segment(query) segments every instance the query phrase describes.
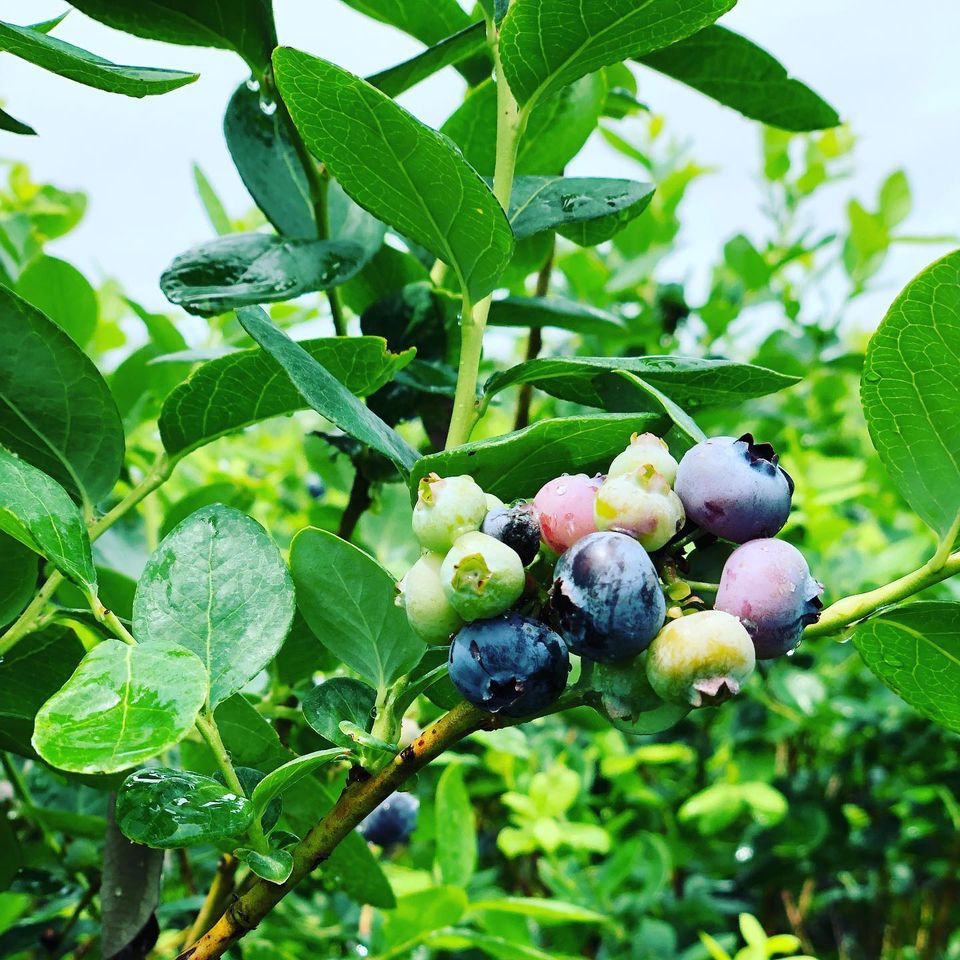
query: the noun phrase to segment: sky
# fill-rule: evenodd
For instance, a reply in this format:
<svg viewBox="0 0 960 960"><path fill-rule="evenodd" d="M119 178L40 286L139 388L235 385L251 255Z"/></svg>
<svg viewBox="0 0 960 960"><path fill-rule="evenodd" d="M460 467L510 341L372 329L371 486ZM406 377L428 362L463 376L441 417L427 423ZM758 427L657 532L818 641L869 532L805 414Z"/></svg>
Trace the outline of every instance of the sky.
<svg viewBox="0 0 960 960"><path fill-rule="evenodd" d="M213 235L193 186L192 165L198 163L235 217L251 205L222 140L221 117L230 93L247 75L242 61L230 52L173 46L129 37L72 11L56 35L116 62L199 71L201 80L171 93L139 101L86 88L6 55L0 56L0 95L10 113L36 127L39 137L18 137L0 132L0 158L27 161L36 180L87 192L91 200L84 222L70 235L50 246L50 252L73 262L96 282L112 275L149 308L166 306L156 281L173 256ZM871 208L880 183L893 169L905 169L914 191L914 214L902 228L911 234L960 234L960 62L955 45L960 32L960 4L943 0L915 0L907 7L893 0L742 0L721 22L758 42L836 107L858 137L854 177L826 190L815 212L823 229L842 226L846 198L854 195ZM693 185L681 213L685 229L661 279L686 281L701 289L724 241L738 230L762 239L761 195L757 185L759 135L757 126L672 80L642 71L640 97L666 116L673 136L690 143L694 160L717 171ZM422 49L416 42L391 28L369 21L337 0L274 0L280 40L366 75L405 59ZM901 286L950 246L900 247L884 267L875 293L856 303L856 321L864 327L875 325ZM438 127L461 99L464 85L450 69L405 94L400 102L426 122ZM583 176L637 176L637 169L594 137L567 172ZM56 0L0 0L0 19L23 24L61 14L66 5Z"/></svg>

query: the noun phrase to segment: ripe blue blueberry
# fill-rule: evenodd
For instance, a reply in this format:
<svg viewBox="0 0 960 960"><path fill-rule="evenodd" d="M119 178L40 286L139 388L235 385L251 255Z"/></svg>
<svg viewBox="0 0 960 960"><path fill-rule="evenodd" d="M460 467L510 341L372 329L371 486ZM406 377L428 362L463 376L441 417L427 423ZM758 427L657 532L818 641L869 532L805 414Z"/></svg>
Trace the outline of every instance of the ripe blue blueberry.
<svg viewBox="0 0 960 960"><path fill-rule="evenodd" d="M738 439L727 437L712 438L693 447L683 457L678 468L675 490L683 504L688 518L703 529L720 537L740 543L755 539L774 536L784 525L789 515L793 486L791 478L779 465L779 458L769 443L754 443L752 435L746 434Z"/></svg>
<svg viewBox="0 0 960 960"><path fill-rule="evenodd" d="M555 568L551 597L551 607L558 626L572 651L583 657L606 663L620 662L636 656L648 646L663 624L666 610L664 598L654 566L643 547L631 537L618 532L598 532L584 537L562 555Z"/></svg>
<svg viewBox="0 0 960 960"><path fill-rule="evenodd" d="M538 517L531 504L525 503L508 508L503 506L490 510L487 514L481 527L481 532L493 537L513 549L519 556L524 566L528 566L538 556L541 540L541 531Z"/></svg>
<svg viewBox="0 0 960 960"><path fill-rule="evenodd" d="M399 792L391 795L369 814L359 825L360 832L367 841L386 848L405 843L409 839L417 824L420 804L418 798L409 793Z"/></svg>
<svg viewBox="0 0 960 960"><path fill-rule="evenodd" d="M822 585L811 576L807 563L800 551L785 541L773 539L761 539L746 543L735 550L724 566L714 608L738 617L752 638L758 659L768 659L783 655L799 643L805 626L815 623L820 618Z"/></svg>
<svg viewBox="0 0 960 960"><path fill-rule="evenodd" d="M458 632L451 646L449 675L452 682L467 701L484 711L518 717L534 715L553 703L565 689L570 666L567 649L562 639L545 625L516 613L508 613L469 624Z"/></svg>

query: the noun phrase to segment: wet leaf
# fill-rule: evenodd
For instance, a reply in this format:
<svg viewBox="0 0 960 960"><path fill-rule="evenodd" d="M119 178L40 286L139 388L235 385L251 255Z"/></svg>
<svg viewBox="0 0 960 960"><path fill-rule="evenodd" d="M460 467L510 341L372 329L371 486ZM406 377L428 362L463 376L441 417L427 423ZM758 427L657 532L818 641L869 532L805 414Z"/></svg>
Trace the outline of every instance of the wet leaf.
<svg viewBox="0 0 960 960"><path fill-rule="evenodd" d="M271 662L278 652L291 625L294 609L293 587L283 558L267 532L253 519L234 509L217 504L197 510L170 533L150 558L140 578L133 606L133 633L142 644L161 642L179 644L197 654L209 673L209 702L213 707L237 692Z"/></svg>
<svg viewBox="0 0 960 960"><path fill-rule="evenodd" d="M211 778L194 773L165 768L150 768L137 771L128 776L119 789L116 801L116 820L123 834L134 842L155 848L168 849L194 846L244 834L253 820L253 808L251 802Z"/></svg>
<svg viewBox="0 0 960 960"><path fill-rule="evenodd" d="M327 749L299 756L289 761L267 774L257 785L252 792L251 799L255 816L261 817L272 800L319 768L335 760L343 759L346 755L342 749Z"/></svg>
<svg viewBox="0 0 960 960"><path fill-rule="evenodd" d="M290 876L293 870L294 862L292 854L285 850L274 849L264 852L258 851L245 847L240 847L234 850L234 854L239 860L247 865L254 874L274 884L284 883Z"/></svg>
<svg viewBox="0 0 960 960"><path fill-rule="evenodd" d="M36 588L38 577L38 557L34 552L15 538L0 530L0 570L4 571L3 577L0 581L0 626L6 625L15 619L30 601Z"/></svg>
<svg viewBox="0 0 960 960"><path fill-rule="evenodd" d="M303 699L302 708L306 721L313 730L327 740L339 746L351 749L355 742L340 730L339 724L343 720L348 720L364 731L369 731L372 721L377 692L367 684L350 677L333 677L311 689Z"/></svg>
<svg viewBox="0 0 960 960"><path fill-rule="evenodd" d="M488 323L494 326L538 328L551 327L587 335L607 336L622 336L627 332L617 316L589 305L557 297L524 297L514 296L492 301Z"/></svg>
<svg viewBox="0 0 960 960"><path fill-rule="evenodd" d="M38 712L32 742L39 755L54 767L76 773L115 773L140 764L178 743L193 726L206 697L207 679L203 663L185 647L163 641L130 646L111 638L98 644L82 661L62 689L48 700Z"/></svg>

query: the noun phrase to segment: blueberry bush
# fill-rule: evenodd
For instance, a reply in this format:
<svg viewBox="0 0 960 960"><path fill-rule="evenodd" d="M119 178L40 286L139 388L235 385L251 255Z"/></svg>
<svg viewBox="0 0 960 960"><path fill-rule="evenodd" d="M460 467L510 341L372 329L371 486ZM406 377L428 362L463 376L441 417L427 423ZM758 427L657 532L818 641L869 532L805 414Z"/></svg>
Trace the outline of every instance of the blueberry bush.
<svg viewBox="0 0 960 960"><path fill-rule="evenodd" d="M820 231L810 203L849 168L855 141L832 107L753 42L716 23L736 0L482 0L476 5L350 0L348 5L421 41L423 52L367 78L278 41L270 0L74 0L78 12L142 38L233 51L251 74L223 107L223 137L255 207L232 217L200 170L196 184L216 236L172 257L158 283L172 311L155 313L47 251L82 219L86 200L8 163L0 225L0 956L142 958L351 956L635 959L960 958L960 588L960 252L948 252L907 283L868 339L843 323L851 304L872 288L892 246L931 239L901 232L912 203L905 174L891 173L873 204L850 199L841 234ZM662 73L758 123L766 234L721 236L705 299L672 278L685 190L705 172L672 137L662 105L641 100L648 71ZM57 38L58 22L0 25L0 51L104 92L142 98L190 85L195 73L115 63ZM439 70L459 73L467 95L438 131L412 116L395 99ZM591 135L636 166L636 180L564 175ZM32 127L0 110L8 154Z"/></svg>

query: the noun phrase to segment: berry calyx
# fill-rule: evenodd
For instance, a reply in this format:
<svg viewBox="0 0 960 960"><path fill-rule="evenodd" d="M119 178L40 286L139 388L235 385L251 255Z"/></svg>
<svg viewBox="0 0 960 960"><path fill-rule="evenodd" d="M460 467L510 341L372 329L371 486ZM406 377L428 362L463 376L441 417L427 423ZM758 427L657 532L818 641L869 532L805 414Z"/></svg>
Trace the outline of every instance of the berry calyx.
<svg viewBox="0 0 960 960"><path fill-rule="evenodd" d="M647 676L655 692L663 700L695 706L717 705L735 696L755 669L755 654L752 639L738 619L725 612L710 610L690 614L667 623L650 645L646 666Z"/></svg>

